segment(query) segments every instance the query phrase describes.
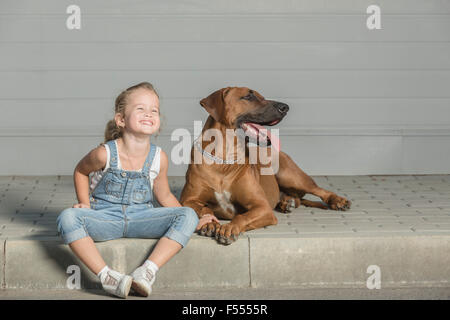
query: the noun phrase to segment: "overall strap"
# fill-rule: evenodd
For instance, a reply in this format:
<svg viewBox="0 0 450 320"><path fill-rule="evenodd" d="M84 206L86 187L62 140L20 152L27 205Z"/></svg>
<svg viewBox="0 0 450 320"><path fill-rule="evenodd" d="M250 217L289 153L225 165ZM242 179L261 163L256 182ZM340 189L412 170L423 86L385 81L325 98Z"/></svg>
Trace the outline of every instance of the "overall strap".
<svg viewBox="0 0 450 320"><path fill-rule="evenodd" d="M116 146L116 140L109 140L109 141L105 143L109 146L110 152L110 168L118 168L118 154Z"/></svg>
<svg viewBox="0 0 450 320"><path fill-rule="evenodd" d="M148 154L143 167L142 170L143 173L148 173L154 157L156 152L157 146L152 143L150 143L150 150Z"/></svg>

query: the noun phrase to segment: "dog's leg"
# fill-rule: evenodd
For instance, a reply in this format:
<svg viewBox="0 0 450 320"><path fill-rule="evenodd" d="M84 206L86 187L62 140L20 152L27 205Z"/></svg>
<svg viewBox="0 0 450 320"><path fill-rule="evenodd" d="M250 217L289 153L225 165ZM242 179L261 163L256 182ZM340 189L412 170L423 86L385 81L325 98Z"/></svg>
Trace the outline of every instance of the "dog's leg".
<svg viewBox="0 0 450 320"><path fill-rule="evenodd" d="M233 190L231 198L232 202L237 202L241 206L247 210L247 211L241 214L236 214L231 221L232 222L220 226L215 235L218 242L227 245L237 240L238 236L243 232L276 224L277 220L262 187L255 181L255 177L249 173L245 173L239 177L239 179L233 183Z"/></svg>
<svg viewBox="0 0 450 320"><path fill-rule="evenodd" d="M217 241L222 244L228 245L232 243L237 240L239 235L244 232L247 231L264 227L269 225L273 225L277 223L277 220L273 213L273 209L270 207L268 201L265 205L259 203L252 206L252 209L242 214L238 214L233 218L231 222L226 224L220 225L220 228L215 232L215 236Z"/></svg>
<svg viewBox="0 0 450 320"><path fill-rule="evenodd" d="M346 210L350 208L351 202L343 197L341 197L332 192L319 187L314 181L313 179L300 169L290 157L285 153L280 151L279 156L279 170L275 175L280 188L285 194L292 196L296 196L301 199L305 193L309 193L319 197L329 206L327 207L320 203L302 199L301 204L308 206L321 208L325 209L329 208L335 210Z"/></svg>
<svg viewBox="0 0 450 320"><path fill-rule="evenodd" d="M299 207L301 200L299 197L295 196L288 195L283 192L280 192L280 200L276 207L277 210L283 213L287 213L291 212L292 209Z"/></svg>
<svg viewBox="0 0 450 320"><path fill-rule="evenodd" d="M186 183L182 191L180 198L180 203L184 206L190 207L195 210L199 218L206 214L215 215L212 209L206 206L207 204L207 199L211 198L210 192L206 188L202 188L199 185L195 186L190 183ZM220 224L216 222L211 222L206 224L200 229L198 233L203 236L207 236L209 237L214 236L215 230L219 228Z"/></svg>

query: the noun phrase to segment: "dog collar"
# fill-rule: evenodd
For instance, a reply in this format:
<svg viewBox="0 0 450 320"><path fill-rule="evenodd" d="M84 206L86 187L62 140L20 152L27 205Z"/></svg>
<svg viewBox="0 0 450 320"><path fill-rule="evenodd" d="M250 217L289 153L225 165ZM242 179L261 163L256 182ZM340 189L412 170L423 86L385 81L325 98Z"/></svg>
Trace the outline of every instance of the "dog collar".
<svg viewBox="0 0 450 320"><path fill-rule="evenodd" d="M200 137L194 141L194 145L197 149L199 151L206 157L212 160L217 164L233 164L237 163L238 159L232 160L224 160L205 151L202 147L201 140L199 139Z"/></svg>

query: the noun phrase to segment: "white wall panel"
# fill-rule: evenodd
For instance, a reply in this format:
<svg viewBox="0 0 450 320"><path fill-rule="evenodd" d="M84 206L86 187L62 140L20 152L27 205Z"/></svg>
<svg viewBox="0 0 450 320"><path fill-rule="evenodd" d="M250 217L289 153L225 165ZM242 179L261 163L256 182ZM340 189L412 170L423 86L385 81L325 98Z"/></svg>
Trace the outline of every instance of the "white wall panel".
<svg viewBox="0 0 450 320"><path fill-rule="evenodd" d="M163 118L162 134L154 140L169 154L174 142L169 141L172 130L181 127L192 130L194 120L205 120L207 115L198 102L214 90L227 86L249 86L269 98L289 103L291 110L279 126L283 149L293 157L305 171L313 175L367 174L450 173L450 36L450 1L442 0L304 0L290 1L231 0L227 1L190 0L163 1L77 0L82 16L82 30L68 30L66 8L74 2L67 0L1 0L0 5L0 113L0 175L18 175L71 174L77 161L101 141L106 121L112 117L114 99L120 91L140 81L151 81L159 91ZM368 30L366 7L373 4L380 5L382 30ZM169 166L169 175L184 175L187 166Z"/></svg>

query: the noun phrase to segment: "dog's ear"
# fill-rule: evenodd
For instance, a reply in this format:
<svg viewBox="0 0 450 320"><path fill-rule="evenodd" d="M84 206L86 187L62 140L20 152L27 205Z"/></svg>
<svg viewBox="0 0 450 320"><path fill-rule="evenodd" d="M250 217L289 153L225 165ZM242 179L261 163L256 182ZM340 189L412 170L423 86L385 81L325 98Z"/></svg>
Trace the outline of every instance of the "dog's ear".
<svg viewBox="0 0 450 320"><path fill-rule="evenodd" d="M226 95L231 88L227 87L228 88L223 88L214 92L205 98L200 101L200 105L205 108L208 113L218 122L222 122L225 106L224 99Z"/></svg>

